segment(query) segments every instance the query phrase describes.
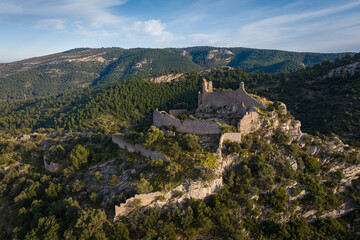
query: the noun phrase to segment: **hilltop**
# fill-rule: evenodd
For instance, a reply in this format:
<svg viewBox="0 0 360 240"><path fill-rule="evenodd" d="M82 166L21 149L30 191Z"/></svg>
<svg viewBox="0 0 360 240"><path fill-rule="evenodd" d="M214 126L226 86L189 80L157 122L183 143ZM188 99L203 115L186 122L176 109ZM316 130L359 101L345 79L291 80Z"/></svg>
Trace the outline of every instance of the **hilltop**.
<svg viewBox="0 0 360 240"><path fill-rule="evenodd" d="M74 49L64 52L41 57L32 58L11 63L0 64L0 100L16 100L44 96L54 95L59 93L97 86L127 79L131 77L150 76L156 76L170 72L187 72L196 71L206 68L226 66L242 69L246 72L267 72L272 73L299 69L319 63L325 60L331 60L344 57L345 53L328 54L287 52L287 51L238 48L193 47L189 48L150 49L142 48L127 49L117 48L101 48L97 49L85 48Z"/></svg>
<svg viewBox="0 0 360 240"><path fill-rule="evenodd" d="M13 118L2 118L1 123L5 130L0 137L1 150L0 187L1 212L0 238L28 239L32 238L47 239L228 239L311 239L316 238L355 239L359 236L360 198L359 180L360 170L360 150L343 143L337 136L313 135L301 132L301 123L292 116L283 103L275 102L246 92L244 84L216 76L234 74L234 69L212 73L206 77L219 81L210 82L203 79L197 74L169 82L155 83L142 79L132 79L102 87L57 96L18 102L1 109L4 117L13 111ZM214 88L213 84L237 84L237 90ZM156 109L169 110L170 115Z"/></svg>

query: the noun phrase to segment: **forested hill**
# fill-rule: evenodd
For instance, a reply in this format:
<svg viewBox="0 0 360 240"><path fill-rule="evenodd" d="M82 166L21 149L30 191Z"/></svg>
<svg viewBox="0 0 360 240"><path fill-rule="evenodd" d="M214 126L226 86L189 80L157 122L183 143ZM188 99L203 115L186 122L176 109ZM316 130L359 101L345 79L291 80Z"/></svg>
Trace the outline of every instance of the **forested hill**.
<svg viewBox="0 0 360 240"><path fill-rule="evenodd" d="M152 111L156 108L167 110L180 102L187 102L192 109L197 106L197 93L200 89L202 78L197 71L172 83L153 83L140 78L135 78L119 82L55 96L11 103L0 105L0 130L13 133L34 130L41 128L64 128L68 130L83 131L96 130L113 131L120 126L150 122ZM228 88L237 89L240 81L244 81L248 91L270 99L283 101L295 117L302 121L302 129L306 132L313 133L317 131L328 134L334 132L351 145L360 146L360 93L360 79L359 66L351 73L349 65L360 61L360 53L352 57L348 56L334 62L325 62L297 72L276 74L262 73L249 74L239 69L214 71L205 77L213 82L215 88ZM330 72L340 72L329 77ZM332 70L340 67L339 71Z"/></svg>
<svg viewBox="0 0 360 240"><path fill-rule="evenodd" d="M301 53L273 50L268 50L241 48L191 47L193 48L163 49L149 49L139 48L133 49L111 48L101 48L97 49L83 48L75 49L64 52L0 65L0 100L16 100L41 96L47 96L56 94L66 91L71 91L88 87L119 81L133 77L146 76L175 71L189 72L217 66L229 66L242 69L246 72L268 72L272 73L298 69L328 60L344 57L346 53L330 54L308 53Z"/></svg>
<svg viewBox="0 0 360 240"><path fill-rule="evenodd" d="M137 49L104 48L100 49L75 49L62 53L0 65L0 99L24 99L26 94L27 98L32 97L54 95L66 91L71 91L88 87L116 81L120 81L133 76L154 75L169 71L182 71L187 72L201 69L201 67L194 63L188 58L164 49Z"/></svg>
<svg viewBox="0 0 360 240"><path fill-rule="evenodd" d="M229 66L235 68L240 68L244 71L249 73L254 72L260 72L273 73L296 70L319 63L326 60L333 60L344 57L347 53L335 53L327 54L303 52L295 52L276 50L245 48L238 47L234 48L199 47L188 47L190 48L170 49L170 50L191 58L193 62L205 68L208 68L220 66Z"/></svg>

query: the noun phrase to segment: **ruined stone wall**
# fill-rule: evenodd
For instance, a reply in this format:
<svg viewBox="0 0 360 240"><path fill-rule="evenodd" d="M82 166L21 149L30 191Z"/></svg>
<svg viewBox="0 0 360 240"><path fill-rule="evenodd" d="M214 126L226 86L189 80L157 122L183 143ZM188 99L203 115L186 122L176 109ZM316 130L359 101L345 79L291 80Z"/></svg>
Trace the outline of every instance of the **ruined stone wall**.
<svg viewBox="0 0 360 240"><path fill-rule="evenodd" d="M55 163L51 161L50 164L47 163L45 158L45 156L43 161L44 163L44 168L48 171L53 173L54 172L62 166L58 163Z"/></svg>
<svg viewBox="0 0 360 240"><path fill-rule="evenodd" d="M186 114L188 113L187 109L176 109L174 110L169 110L169 114L175 117L182 116L180 115Z"/></svg>
<svg viewBox="0 0 360 240"><path fill-rule="evenodd" d="M201 120L195 120L187 119L183 122L176 118L163 112L158 112L160 111L155 110L153 114L153 125L157 127L167 126L171 125L175 127L178 132L194 134L200 135L215 134L220 134L221 132L221 127L219 123L209 121Z"/></svg>
<svg viewBox="0 0 360 240"><path fill-rule="evenodd" d="M124 149L131 153L136 152L137 152L146 157L148 157L153 160L154 159L161 159L167 162L169 162L169 160L167 156L165 154L158 151L154 151L140 144L132 144L125 141L125 140L118 136L113 135L112 137L112 141L118 145L121 149Z"/></svg>
<svg viewBox="0 0 360 240"><path fill-rule="evenodd" d="M266 104L262 101L258 100L246 93L243 82L242 84L241 82L239 89L235 91L227 90L220 90L204 91L201 93L199 93L199 98L198 102L200 106L202 104L206 105L221 106L236 105L240 105L244 104L247 107L257 107L262 109L266 108Z"/></svg>
<svg viewBox="0 0 360 240"><path fill-rule="evenodd" d="M261 126L259 119L259 114L256 109L252 108L251 108L239 122L239 126L238 127L242 134L247 134L260 128Z"/></svg>
<svg viewBox="0 0 360 240"><path fill-rule="evenodd" d="M219 148L222 149L223 147L223 143L227 140L231 140L229 141L241 143L241 133L223 133L225 134L221 135L219 143Z"/></svg>
<svg viewBox="0 0 360 240"><path fill-rule="evenodd" d="M135 195L134 197L127 199L125 203L120 204L119 206L115 205L115 214L114 221L115 221L121 216L128 214L134 207L133 205L135 200L140 200L138 207L139 206L140 207L149 205L152 202L158 198L158 197L164 195L160 192L151 192L153 193Z"/></svg>

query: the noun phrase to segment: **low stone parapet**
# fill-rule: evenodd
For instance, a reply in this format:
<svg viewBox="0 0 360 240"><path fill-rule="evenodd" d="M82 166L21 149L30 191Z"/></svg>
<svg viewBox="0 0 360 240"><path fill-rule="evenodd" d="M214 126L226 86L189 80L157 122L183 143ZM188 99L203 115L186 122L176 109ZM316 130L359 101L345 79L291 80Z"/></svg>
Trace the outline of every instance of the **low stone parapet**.
<svg viewBox="0 0 360 240"><path fill-rule="evenodd" d="M157 151L152 150L140 144L134 144L126 142L126 141L119 136L113 135L112 137L112 141L117 144L120 148L126 150L131 153L137 152L146 157L148 157L152 160L157 159L161 159L165 161L165 162L169 162L169 160L167 156L164 153Z"/></svg>
<svg viewBox="0 0 360 240"><path fill-rule="evenodd" d="M195 134L199 135L218 134L222 133L221 132L221 126L219 123L210 121L203 120L199 120L187 119L183 122L171 115L170 115L163 111L161 112L157 110L155 110L153 114L153 125L160 128L161 127L166 126L174 126L178 132L185 133Z"/></svg>

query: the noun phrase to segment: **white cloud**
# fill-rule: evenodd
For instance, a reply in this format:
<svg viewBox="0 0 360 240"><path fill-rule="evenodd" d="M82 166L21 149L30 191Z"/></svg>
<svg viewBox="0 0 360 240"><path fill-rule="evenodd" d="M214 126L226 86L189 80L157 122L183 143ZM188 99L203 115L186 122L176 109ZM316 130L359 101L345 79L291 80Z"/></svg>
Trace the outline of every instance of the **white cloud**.
<svg viewBox="0 0 360 240"><path fill-rule="evenodd" d="M340 6L331 7L315 11L302 12L271 17L247 24L240 28L235 35L236 39L233 36L232 39L238 44L251 47L257 47L262 46L266 48L276 48L285 49L287 48L299 50L299 43L301 43L303 49L306 44L309 48L309 44L304 43L308 40L313 41L316 35L318 41L326 42L328 39L324 36L330 36L335 31L349 27L349 25L360 24L360 19L357 14L349 14L336 17L336 13L354 8L360 5L360 1L359 0ZM357 36L356 32L347 30L348 33L353 33L349 35L355 37ZM334 40L344 38L340 35L333 35ZM311 44L316 44L315 42L311 42ZM294 45L296 41L297 46Z"/></svg>
<svg viewBox="0 0 360 240"><path fill-rule="evenodd" d="M44 19L46 20L41 20L36 23L34 27L34 28L41 29L47 29L56 30L60 30L65 28L64 23L64 21L59 19Z"/></svg>
<svg viewBox="0 0 360 240"><path fill-rule="evenodd" d="M49 25L43 23L49 23L54 22L54 19L59 22L66 22L68 26L65 27L71 28L80 23L85 27L92 28L97 28L108 25L114 25L124 20L124 19L109 12L109 8L121 5L126 1L122 0L25 0L13 0L10 2L0 4L0 21L17 22L25 24L32 24L32 25L40 28L43 24L46 29ZM55 23L54 27L59 27L59 25Z"/></svg>
<svg viewBox="0 0 360 240"><path fill-rule="evenodd" d="M3 14L18 14L22 13L22 8L18 7L18 6L11 3L1 2L0 3L0 13Z"/></svg>
<svg viewBox="0 0 360 240"><path fill-rule="evenodd" d="M150 20L143 22L139 21L134 23L131 30L129 28L130 32L131 32L142 35L144 37L148 36L156 38L159 41L165 41L163 40L170 41L174 39L174 38L173 34L165 30L166 26L166 25L159 20Z"/></svg>

